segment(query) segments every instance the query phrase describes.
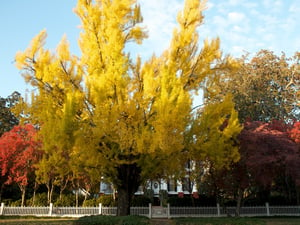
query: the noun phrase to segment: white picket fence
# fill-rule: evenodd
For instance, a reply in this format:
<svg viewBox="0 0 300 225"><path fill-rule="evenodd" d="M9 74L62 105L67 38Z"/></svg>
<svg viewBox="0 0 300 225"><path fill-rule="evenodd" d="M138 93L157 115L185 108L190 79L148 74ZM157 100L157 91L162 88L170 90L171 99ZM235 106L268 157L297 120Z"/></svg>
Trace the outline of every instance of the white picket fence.
<svg viewBox="0 0 300 225"><path fill-rule="evenodd" d="M0 211L0 215L10 216L17 215L27 216L31 215L36 216L40 216L75 217L79 217L91 215L117 215L117 207L105 207L100 204L99 203L99 207L54 207L52 203L50 206L42 207L17 207L5 206L4 203L1 203ZM149 207L130 207L130 215L138 215L149 216Z"/></svg>
<svg viewBox="0 0 300 225"><path fill-rule="evenodd" d="M5 206L2 202L0 209L0 215L10 216L15 215L19 215L26 216L30 215L37 216L45 216L68 217L80 217L90 215L117 215L117 207L103 207L100 203L99 207L54 207L52 203L51 205L46 207L17 207ZM150 203L148 207L130 207L130 215L139 215L151 218L164 218L187 217L220 217L229 215L234 216L236 209L235 207L220 207L217 203L217 207L170 207L170 205L164 207L152 206ZM300 216L300 206L270 206L267 202L265 206L245 207L241 207L240 212L240 216Z"/></svg>
<svg viewBox="0 0 300 225"><path fill-rule="evenodd" d="M220 207L219 205L216 207L170 207L170 217L215 217L232 216L236 216L236 207ZM249 217L262 216L300 216L300 206L269 206L269 203L264 206L246 206L240 208L240 215L241 217L245 216Z"/></svg>

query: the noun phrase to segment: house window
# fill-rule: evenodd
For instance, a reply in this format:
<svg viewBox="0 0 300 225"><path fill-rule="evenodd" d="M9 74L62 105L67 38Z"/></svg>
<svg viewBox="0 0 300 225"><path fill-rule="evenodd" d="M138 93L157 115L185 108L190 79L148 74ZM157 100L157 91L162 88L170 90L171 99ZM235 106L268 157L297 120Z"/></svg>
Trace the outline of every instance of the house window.
<svg viewBox="0 0 300 225"><path fill-rule="evenodd" d="M170 192L174 191L172 192L175 192L177 191L177 183L174 179L170 179L172 180L169 180L167 184L168 184L168 191Z"/></svg>
<svg viewBox="0 0 300 225"><path fill-rule="evenodd" d="M188 178L184 178L182 181L182 189L183 191L187 191L190 192L190 191L191 187L190 189L191 184L190 183L190 179Z"/></svg>

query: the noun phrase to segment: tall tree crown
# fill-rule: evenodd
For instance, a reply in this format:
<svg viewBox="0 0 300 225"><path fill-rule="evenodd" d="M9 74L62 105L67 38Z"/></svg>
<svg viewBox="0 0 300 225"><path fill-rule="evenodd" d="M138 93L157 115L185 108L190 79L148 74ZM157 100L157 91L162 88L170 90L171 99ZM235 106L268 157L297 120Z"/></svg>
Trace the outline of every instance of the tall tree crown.
<svg viewBox="0 0 300 225"><path fill-rule="evenodd" d="M199 90L204 81L215 78L217 71L236 68L235 62L228 57L222 57L218 38L204 42L203 49L198 49L198 34L197 29L203 22L202 12L205 7L205 1L193 0L186 0L184 9L177 16L178 26L174 31L169 48L158 57L154 55L143 63L139 57L134 61L125 51L126 44L133 41L139 44L147 37L147 32L140 25L142 18L139 5L133 0L79 0L75 10L81 21L81 31L79 41L81 57L70 54L68 42L64 36L57 48L55 54L43 48L47 31L43 31L34 38L28 49L16 54L16 64L27 82L37 88L27 109L31 120L40 125L40 134L43 140L45 151L49 157L57 154L64 157L65 161L74 162L82 167L70 169L77 174L97 169L101 175L110 179L120 191L131 185L124 186L124 182L128 182L130 173L138 175L132 181L132 192L143 179L166 170L173 171L178 168L178 162L185 147L184 135L193 118L192 111L193 93ZM224 115L220 115L220 120L224 119ZM228 119L234 123L234 119Z"/></svg>

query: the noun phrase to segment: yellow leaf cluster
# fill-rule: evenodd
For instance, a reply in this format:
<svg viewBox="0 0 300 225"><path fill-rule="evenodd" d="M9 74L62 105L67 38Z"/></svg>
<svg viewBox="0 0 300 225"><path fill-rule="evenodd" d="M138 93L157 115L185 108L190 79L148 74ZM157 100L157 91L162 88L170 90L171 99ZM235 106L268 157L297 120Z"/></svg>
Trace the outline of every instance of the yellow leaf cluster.
<svg viewBox="0 0 300 225"><path fill-rule="evenodd" d="M217 168L225 167L230 165L230 163L239 161L239 155L238 136L242 128L239 122L238 118L238 114L235 110L231 95L227 94L221 103L213 103L206 106L195 121L192 127L193 135L193 143L192 158L200 160L204 160L209 159L214 165Z"/></svg>

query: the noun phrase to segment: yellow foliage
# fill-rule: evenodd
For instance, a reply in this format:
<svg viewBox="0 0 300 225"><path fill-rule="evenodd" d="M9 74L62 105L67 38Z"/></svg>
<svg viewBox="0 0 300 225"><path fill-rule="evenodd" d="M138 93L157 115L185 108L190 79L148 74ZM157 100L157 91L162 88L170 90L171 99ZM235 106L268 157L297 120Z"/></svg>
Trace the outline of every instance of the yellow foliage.
<svg viewBox="0 0 300 225"><path fill-rule="evenodd" d="M209 104L199 114L192 127L193 139L192 141L193 145L192 158L200 160L204 160L209 159L213 163L216 168L219 168L229 166L231 162L236 162L239 160L238 141L237 137L242 129L242 127L238 119L238 114L235 110L231 95L227 94L222 102L215 103Z"/></svg>
<svg viewBox="0 0 300 225"><path fill-rule="evenodd" d="M66 35L64 35L61 41L57 47L57 50L56 51L58 56L61 61L66 61L70 60L70 57L69 44L67 40Z"/></svg>
<svg viewBox="0 0 300 225"><path fill-rule="evenodd" d="M27 109L31 121L39 124L46 154L52 157L49 163L62 165L58 158L51 155L56 154L64 157L63 164L71 170L75 170L70 163L95 166L106 175L116 175L116 168L121 165L137 163L143 170L143 175L169 169L174 171L182 157L182 153L191 147L186 145L185 138L186 131L192 126L192 92L199 90L202 84L215 74L213 66L222 61L224 68L230 68L232 63L228 60L223 64L219 38L205 42L202 49L198 51L198 34L197 29L203 22L202 12L205 7L205 1L187 0L183 11L179 13L177 18L179 26L175 29L168 49L159 57L154 56L142 63L139 57L135 63L125 51L127 43L134 41L140 45L147 34L139 24L142 20L139 6L135 0L78 0L75 11L81 20L82 29L79 40L80 58L70 54L68 41L64 35L54 54L43 48L47 32L42 32L34 38L29 48L16 54L16 64L25 78L36 90ZM232 138L241 130L229 96L220 105L208 105L193 126L196 138L190 155L196 159L208 157L220 165L226 164L230 158L233 162L238 159L236 148L232 146ZM227 121L227 126L222 131L220 127Z"/></svg>

